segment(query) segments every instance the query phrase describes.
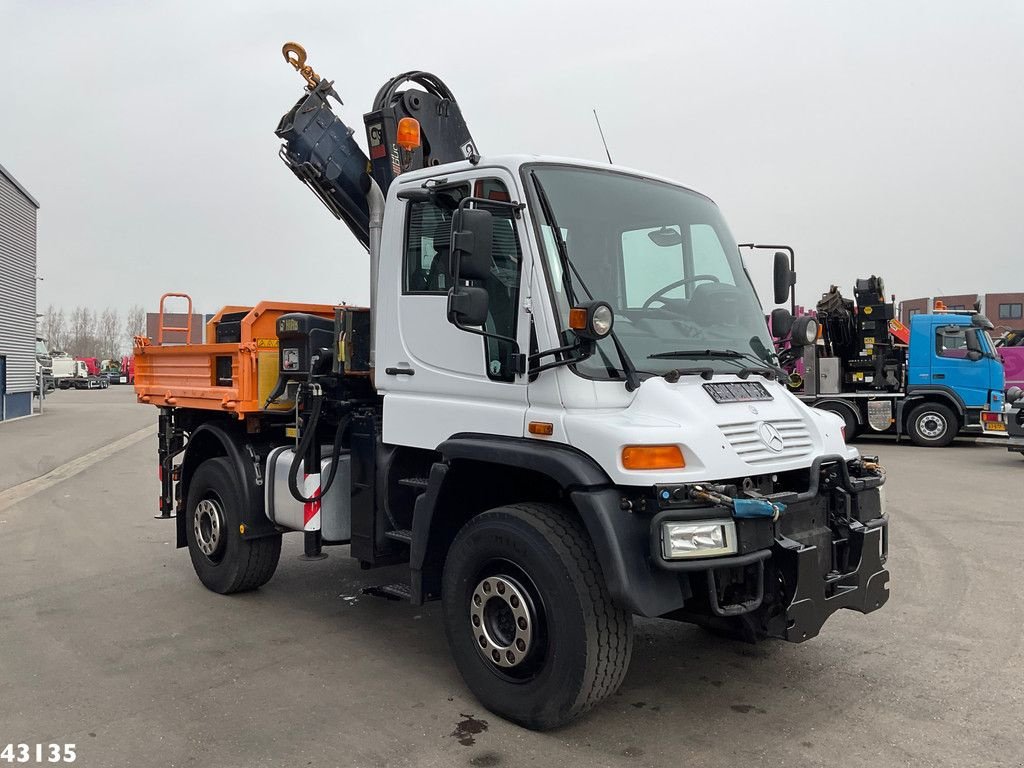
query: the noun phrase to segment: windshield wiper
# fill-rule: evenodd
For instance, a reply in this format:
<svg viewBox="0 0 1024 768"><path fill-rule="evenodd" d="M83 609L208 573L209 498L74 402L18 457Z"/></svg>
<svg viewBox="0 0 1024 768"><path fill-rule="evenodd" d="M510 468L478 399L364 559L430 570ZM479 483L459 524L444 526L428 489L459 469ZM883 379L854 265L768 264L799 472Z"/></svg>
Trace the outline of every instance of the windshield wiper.
<svg viewBox="0 0 1024 768"><path fill-rule="evenodd" d="M530 172L545 219L551 228L562 271L562 280L567 299L573 307L578 303L573 288L570 273L575 276L583 290L592 301L594 298L575 266L569 258L566 246L549 200L541 183L535 172ZM639 388L641 383L637 369L613 329L609 334L621 363L627 391L631 392Z"/></svg>
<svg viewBox="0 0 1024 768"><path fill-rule="evenodd" d="M746 360L756 362L757 368L743 367L737 374L744 378L753 373L768 373L776 377L786 378L786 372L781 368L752 354L729 349L706 349L702 350L680 350L655 353L648 356L649 359L704 359L709 358L726 359L732 361Z"/></svg>

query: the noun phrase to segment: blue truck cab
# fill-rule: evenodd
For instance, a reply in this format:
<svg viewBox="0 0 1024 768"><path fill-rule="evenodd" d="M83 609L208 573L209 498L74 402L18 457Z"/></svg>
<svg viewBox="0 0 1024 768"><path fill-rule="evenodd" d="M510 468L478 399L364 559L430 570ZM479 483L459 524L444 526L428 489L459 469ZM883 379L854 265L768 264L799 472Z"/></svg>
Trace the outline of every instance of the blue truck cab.
<svg viewBox="0 0 1024 768"><path fill-rule="evenodd" d="M942 409L923 410L915 407L916 417L923 422L916 427L927 434L948 426L940 423L950 410L958 421L960 429L979 429L990 432L1005 432L1005 424L1002 418L1004 381L1003 367L988 331L993 327L991 322L981 314L917 314L911 318L904 410L924 401L946 406Z"/></svg>

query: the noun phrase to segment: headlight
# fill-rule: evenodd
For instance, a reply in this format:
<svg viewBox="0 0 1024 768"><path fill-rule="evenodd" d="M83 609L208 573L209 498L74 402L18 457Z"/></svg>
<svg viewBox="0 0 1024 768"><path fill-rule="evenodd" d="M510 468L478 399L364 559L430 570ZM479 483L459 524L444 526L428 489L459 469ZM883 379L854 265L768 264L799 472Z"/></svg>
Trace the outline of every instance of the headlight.
<svg viewBox="0 0 1024 768"><path fill-rule="evenodd" d="M818 331L818 324L815 318L805 315L799 317L794 320L791 332L791 342L796 346L803 346L814 344L817 339Z"/></svg>
<svg viewBox="0 0 1024 768"><path fill-rule="evenodd" d="M599 306L594 309L591 322L594 333L600 337L604 337L611 331L613 323L613 313L609 305L605 304Z"/></svg>
<svg viewBox="0 0 1024 768"><path fill-rule="evenodd" d="M662 523L662 553L666 560L715 556L737 553L737 545L735 523L731 520L706 520L700 521L674 522L670 521Z"/></svg>

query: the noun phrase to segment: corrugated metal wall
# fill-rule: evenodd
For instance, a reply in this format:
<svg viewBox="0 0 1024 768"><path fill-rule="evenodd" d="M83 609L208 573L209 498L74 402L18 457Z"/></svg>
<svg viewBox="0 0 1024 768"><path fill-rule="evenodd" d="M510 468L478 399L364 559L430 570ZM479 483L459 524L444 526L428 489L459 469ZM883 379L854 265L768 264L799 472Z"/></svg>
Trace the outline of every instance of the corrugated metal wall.
<svg viewBox="0 0 1024 768"><path fill-rule="evenodd" d="M36 289L36 206L0 171L0 355L6 356L6 393L31 392L35 386Z"/></svg>

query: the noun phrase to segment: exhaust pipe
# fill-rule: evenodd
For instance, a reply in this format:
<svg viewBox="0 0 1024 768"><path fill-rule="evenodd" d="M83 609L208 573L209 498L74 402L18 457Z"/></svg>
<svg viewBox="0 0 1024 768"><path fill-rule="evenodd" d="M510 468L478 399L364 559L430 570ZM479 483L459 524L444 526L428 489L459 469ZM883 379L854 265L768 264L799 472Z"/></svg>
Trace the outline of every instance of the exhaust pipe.
<svg viewBox="0 0 1024 768"><path fill-rule="evenodd" d="M381 237L384 213L385 201L384 195L376 181L370 178L366 197L368 205L369 223L370 287L370 336L369 367L375 370L375 358L376 350L375 345L377 318L377 292Z"/></svg>

